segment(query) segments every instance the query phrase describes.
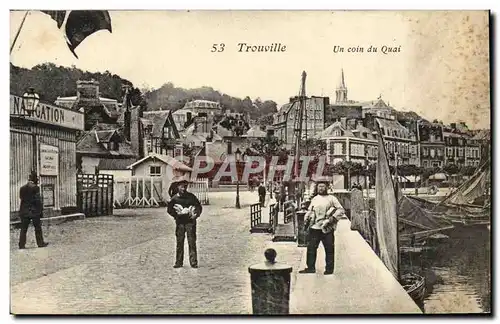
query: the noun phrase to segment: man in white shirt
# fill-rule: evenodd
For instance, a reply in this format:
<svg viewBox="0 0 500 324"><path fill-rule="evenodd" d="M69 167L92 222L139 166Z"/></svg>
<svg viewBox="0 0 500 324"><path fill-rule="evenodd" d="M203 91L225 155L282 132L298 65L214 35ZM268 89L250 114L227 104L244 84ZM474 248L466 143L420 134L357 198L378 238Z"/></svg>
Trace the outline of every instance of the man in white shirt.
<svg viewBox="0 0 500 324"><path fill-rule="evenodd" d="M307 260L307 268L298 272L300 273L315 273L315 267L318 247L320 242L322 242L326 256L326 268L324 274L327 275L333 274L334 270L334 233L338 221L345 213L344 209L336 197L328 194L328 181L321 181L317 183L317 195L311 200L305 222L307 227L309 227L308 233Z"/></svg>

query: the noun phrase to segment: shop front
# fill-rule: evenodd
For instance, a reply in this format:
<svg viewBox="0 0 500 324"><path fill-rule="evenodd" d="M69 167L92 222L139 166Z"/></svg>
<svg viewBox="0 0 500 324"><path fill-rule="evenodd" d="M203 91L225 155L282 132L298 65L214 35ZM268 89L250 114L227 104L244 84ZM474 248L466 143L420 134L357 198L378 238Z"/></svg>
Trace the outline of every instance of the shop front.
<svg viewBox="0 0 500 324"><path fill-rule="evenodd" d="M53 105L30 100L25 94L23 97L10 95L10 220L17 220L20 203L19 190L27 182L29 174L33 171L37 172L44 208L44 214L46 217L76 212L77 199L76 175L77 171L76 162L76 145L78 133L84 130L84 117L82 113Z"/></svg>

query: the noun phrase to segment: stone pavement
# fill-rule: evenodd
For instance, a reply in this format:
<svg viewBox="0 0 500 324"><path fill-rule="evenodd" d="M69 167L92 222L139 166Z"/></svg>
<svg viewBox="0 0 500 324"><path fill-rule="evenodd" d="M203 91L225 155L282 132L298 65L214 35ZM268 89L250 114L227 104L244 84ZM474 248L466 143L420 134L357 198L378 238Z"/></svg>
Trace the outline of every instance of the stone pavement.
<svg viewBox="0 0 500 324"><path fill-rule="evenodd" d="M162 209L116 210L116 216L93 218L50 227L45 237L53 244L43 249L16 250L18 229L11 232L11 312L17 314L251 314L251 293L248 266L263 261L263 252L268 247L274 247L278 253L278 261L290 264L297 270L302 252L294 243L272 243L270 235L249 234L249 205L257 200L256 193L241 192L242 210L234 210L234 193L218 193L210 197L211 205L207 207L199 222L198 233L199 269L191 269L188 265L180 269L173 269L175 247L174 222ZM30 229L29 236L31 240L34 230ZM30 240L27 245L35 246Z"/></svg>
<svg viewBox="0 0 500 324"><path fill-rule="evenodd" d="M316 274L300 274L292 290L290 305L290 313L295 314L381 314L404 313L421 313L421 311L376 255L362 238L357 231L350 231L350 222L347 218L339 222L335 235L335 274L328 276L323 275L325 264L325 254L321 244L318 250ZM300 268L305 268L306 256L306 251L304 248Z"/></svg>
<svg viewBox="0 0 500 324"><path fill-rule="evenodd" d="M292 265L290 314L324 314L421 312L357 232L350 231L348 220L341 220L336 233L336 271L334 276L324 276L324 254L321 245L318 254L317 274L298 275L297 271L305 267L306 248L298 248L295 242L272 242L270 234L250 234L249 204L257 202L257 193L241 192L242 210L234 209L235 192L210 193L210 206L204 206L204 212L198 223L198 239L199 269L189 268L186 242L185 267L173 270L175 247L175 224L164 208L117 210L113 216L91 218L44 227L49 247L42 249L35 248L33 228L29 230L28 250L17 250L18 230L11 230L11 312L15 314L252 314L249 266L264 261L263 253L267 247L273 247L278 252L277 261ZM264 221L267 216L267 208L263 211Z"/></svg>

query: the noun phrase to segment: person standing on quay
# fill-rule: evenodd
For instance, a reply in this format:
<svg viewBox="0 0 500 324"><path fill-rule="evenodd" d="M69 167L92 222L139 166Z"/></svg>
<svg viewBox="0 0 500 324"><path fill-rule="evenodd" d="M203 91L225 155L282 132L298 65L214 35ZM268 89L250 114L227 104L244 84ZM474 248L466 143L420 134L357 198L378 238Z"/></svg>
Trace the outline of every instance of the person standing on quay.
<svg viewBox="0 0 500 324"><path fill-rule="evenodd" d="M261 183L258 188L259 202L261 207L265 207L266 190L265 185L264 183Z"/></svg>
<svg viewBox="0 0 500 324"><path fill-rule="evenodd" d="M173 180L177 183L177 191L168 204L167 211L176 220L176 260L173 268L179 268L183 266L184 256L184 242L185 236L187 236L189 251L189 260L192 268L198 268L196 240L196 230L197 220L201 214L202 210L201 203L193 193L187 191L189 181L183 178Z"/></svg>
<svg viewBox="0 0 500 324"><path fill-rule="evenodd" d="M317 254L317 250L321 241L325 250L326 268L324 274L327 275L333 274L334 270L334 232L338 222L345 213L344 209L336 197L328 194L328 181L320 179L317 182L317 193L311 201L308 212L306 215L305 225L308 230L307 262L307 268L298 272L300 273L315 273L315 269Z"/></svg>
<svg viewBox="0 0 500 324"><path fill-rule="evenodd" d="M37 184L37 176L35 172L32 172L29 177L28 183L20 188L20 206L19 213L21 220L21 229L19 241L19 249L25 249L27 232L30 223L32 222L35 229L36 244L40 247L45 247L49 244L44 242L41 222L41 218L43 215L43 203L40 194L40 189Z"/></svg>

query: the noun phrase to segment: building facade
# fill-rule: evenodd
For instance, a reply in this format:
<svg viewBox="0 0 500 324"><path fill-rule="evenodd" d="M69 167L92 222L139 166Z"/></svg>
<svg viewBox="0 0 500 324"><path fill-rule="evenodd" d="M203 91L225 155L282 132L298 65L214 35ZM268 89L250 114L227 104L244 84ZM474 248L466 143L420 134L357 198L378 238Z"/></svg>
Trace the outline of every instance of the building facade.
<svg viewBox="0 0 500 324"><path fill-rule="evenodd" d="M298 125L300 106L300 104L297 98L290 98L290 102L284 105L280 108L279 112L274 115L273 122L274 136L283 141L287 149L291 149L295 143L295 130ZM325 109L329 104L329 97L313 97L305 99L305 106L302 121L302 139L312 138L318 133L324 130L325 126Z"/></svg>
<svg viewBox="0 0 500 324"><path fill-rule="evenodd" d="M145 157L152 153L174 157L181 156L183 155L183 147L181 142L180 144L180 136L173 118L171 111L167 110L168 111L145 111L140 119L139 128L139 141L143 141L143 151L141 156Z"/></svg>
<svg viewBox="0 0 500 324"><path fill-rule="evenodd" d="M116 169L120 165L124 166L123 161L129 162L138 158L133 151L130 143L118 129L115 124L97 124L90 130L85 132L77 142L77 162L76 166L79 172L86 174L93 174L100 173L100 168L104 167L109 171L112 165L116 165Z"/></svg>
<svg viewBox="0 0 500 324"><path fill-rule="evenodd" d="M358 163L364 166L375 162L377 158L378 144L376 133L362 125L358 120L348 120L342 117L341 121L334 123L317 135L317 138L326 141L327 147L326 156L327 154L327 163L332 164L336 164L344 161L349 162Z"/></svg>
<svg viewBox="0 0 500 324"><path fill-rule="evenodd" d="M39 184L42 196L45 216L74 212L77 205L76 194L76 151L77 133L84 130L84 117L82 113L46 103L38 103L34 112L29 116L22 98L11 94L10 99L10 219L17 219L20 204L19 193L20 187L27 183L28 177L32 170L36 172L39 177Z"/></svg>
<svg viewBox="0 0 500 324"><path fill-rule="evenodd" d="M443 167L446 161L446 150L445 141L443 133L443 125L437 123L419 122L418 125L418 133L420 157L420 166L424 168Z"/></svg>
<svg viewBox="0 0 500 324"><path fill-rule="evenodd" d="M469 135L461 132L455 128L447 126L443 128L443 135L446 147L445 164L454 164L460 166L478 166L481 159L481 143Z"/></svg>

